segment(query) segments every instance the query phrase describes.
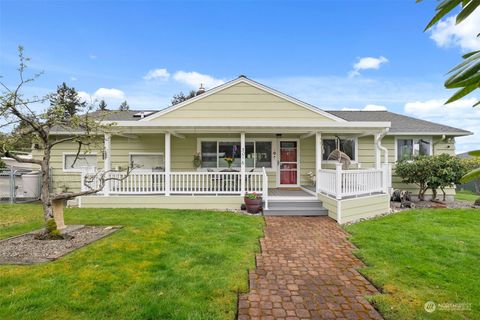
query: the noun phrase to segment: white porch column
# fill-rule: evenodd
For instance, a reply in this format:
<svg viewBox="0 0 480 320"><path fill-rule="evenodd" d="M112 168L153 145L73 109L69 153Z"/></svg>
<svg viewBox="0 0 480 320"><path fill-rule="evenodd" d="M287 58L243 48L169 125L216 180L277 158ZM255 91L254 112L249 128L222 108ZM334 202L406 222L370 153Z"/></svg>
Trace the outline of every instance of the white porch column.
<svg viewBox="0 0 480 320"><path fill-rule="evenodd" d="M171 162L171 136L170 132L166 132L165 135L165 195L168 196L170 195L170 182Z"/></svg>
<svg viewBox="0 0 480 320"><path fill-rule="evenodd" d="M316 178L315 185L316 191L319 192L320 181L319 176L320 178L319 171L321 170L322 164L322 143L321 132L316 132L315 139L316 160L316 164L315 169L316 169L315 174L315 180Z"/></svg>
<svg viewBox="0 0 480 320"><path fill-rule="evenodd" d="M338 200L342 199L342 193L341 195L342 187L342 163L337 163L335 164L336 168L335 173L336 173L336 177L335 182L336 182L335 187L336 199Z"/></svg>
<svg viewBox="0 0 480 320"><path fill-rule="evenodd" d="M379 141L381 138L381 133L377 133L374 137L375 156L375 168L377 169L381 169L381 150L379 146Z"/></svg>
<svg viewBox="0 0 480 320"><path fill-rule="evenodd" d="M241 154L241 195L244 196L245 194L246 183L245 174L245 132L241 132L241 150L240 148Z"/></svg>
<svg viewBox="0 0 480 320"><path fill-rule="evenodd" d="M111 134L107 133L104 136L104 163L103 168L105 172L107 172L106 178L109 178L110 174L108 173L111 169ZM103 191L104 196L109 196L109 195L111 188L111 180L106 180L105 183Z"/></svg>

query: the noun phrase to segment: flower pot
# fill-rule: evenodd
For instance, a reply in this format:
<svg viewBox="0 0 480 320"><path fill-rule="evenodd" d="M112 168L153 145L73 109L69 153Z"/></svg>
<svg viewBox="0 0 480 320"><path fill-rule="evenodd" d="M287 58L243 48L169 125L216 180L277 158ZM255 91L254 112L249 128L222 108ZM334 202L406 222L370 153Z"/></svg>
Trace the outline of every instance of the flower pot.
<svg viewBox="0 0 480 320"><path fill-rule="evenodd" d="M248 213L251 213L256 214L260 212L262 208L262 199L261 197L254 199L250 199L245 197L244 200L246 207Z"/></svg>

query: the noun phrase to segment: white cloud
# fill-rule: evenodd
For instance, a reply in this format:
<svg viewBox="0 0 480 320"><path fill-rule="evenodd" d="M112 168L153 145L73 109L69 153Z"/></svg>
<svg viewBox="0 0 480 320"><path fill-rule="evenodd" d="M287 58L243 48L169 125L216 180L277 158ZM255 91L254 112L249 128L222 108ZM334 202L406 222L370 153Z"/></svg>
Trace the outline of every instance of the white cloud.
<svg viewBox="0 0 480 320"><path fill-rule="evenodd" d="M388 59L382 56L381 56L377 58L373 57L365 57L359 58L357 62L354 64L353 69L350 73L350 77L353 77L359 75L361 70L375 69L375 70L379 69L381 65L388 62Z"/></svg>
<svg viewBox="0 0 480 320"><path fill-rule="evenodd" d="M93 99L92 95L91 95L88 93L84 91L80 91L78 92L78 96L79 96L81 100L88 102L91 102L92 98Z"/></svg>
<svg viewBox="0 0 480 320"><path fill-rule="evenodd" d="M479 32L480 20L480 10L475 10L470 16L458 25L455 24L456 17L452 16L442 20L431 29L431 34L430 38L434 40L439 47L452 47L456 46L460 47L463 51L478 50L480 49L480 40L477 36Z"/></svg>
<svg viewBox="0 0 480 320"><path fill-rule="evenodd" d="M93 60L97 58L97 56L93 54L89 54L89 56L88 57Z"/></svg>
<svg viewBox="0 0 480 320"><path fill-rule="evenodd" d="M88 103L94 103L100 100L105 100L109 108L114 109L123 101L127 100L126 94L121 90L113 88L98 88L93 94L83 91L79 91L78 94L80 98Z"/></svg>
<svg viewBox="0 0 480 320"><path fill-rule="evenodd" d="M166 81L169 79L170 75L170 74L167 69L163 68L159 68L161 69L154 69L149 71L143 78L143 79L148 80L158 79L159 80Z"/></svg>
<svg viewBox="0 0 480 320"><path fill-rule="evenodd" d="M387 107L381 105L369 104L362 109L364 111L386 111L387 109Z"/></svg>
<svg viewBox="0 0 480 320"><path fill-rule="evenodd" d="M198 89L201 83L207 89L211 89L209 88L215 87L224 83L226 81L219 79L217 79L209 75L201 74L197 72L192 71L194 72L177 71L173 77L176 81L187 84L194 89Z"/></svg>
<svg viewBox="0 0 480 320"><path fill-rule="evenodd" d="M474 98L460 100L446 105L444 105L445 99L435 99L420 101L409 102L405 104L404 109L405 113L409 114L422 119L455 127L470 131L475 134L471 136L457 138L457 153L468 151L475 149L480 149L480 126L477 125L480 121L480 108L472 108L472 105L478 100L475 98Z"/></svg>
<svg viewBox="0 0 480 320"><path fill-rule="evenodd" d="M77 81L78 79L76 77L72 76L70 78L71 81Z"/></svg>
<svg viewBox="0 0 480 320"><path fill-rule="evenodd" d="M125 99L126 96L124 92L118 89L112 88L99 88L99 89L95 91L94 95L96 98L107 99L119 99L117 100Z"/></svg>
<svg viewBox="0 0 480 320"><path fill-rule="evenodd" d="M347 107L340 109L343 111L386 111L387 109L387 107L380 105L371 104L367 104L364 108L351 108Z"/></svg>

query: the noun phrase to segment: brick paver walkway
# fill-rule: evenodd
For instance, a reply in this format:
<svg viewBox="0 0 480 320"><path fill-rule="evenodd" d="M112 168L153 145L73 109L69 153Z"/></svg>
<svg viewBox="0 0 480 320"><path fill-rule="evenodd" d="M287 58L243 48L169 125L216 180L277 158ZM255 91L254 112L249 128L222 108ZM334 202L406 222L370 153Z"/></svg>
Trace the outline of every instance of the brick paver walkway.
<svg viewBox="0 0 480 320"><path fill-rule="evenodd" d="M257 268L249 273L250 292L239 297L238 320L252 319L382 319L378 313L367 301L364 296L379 293L356 269L364 265L352 253L353 246L346 238L347 234L329 217L266 217L265 237L261 241L262 252L257 255Z"/></svg>

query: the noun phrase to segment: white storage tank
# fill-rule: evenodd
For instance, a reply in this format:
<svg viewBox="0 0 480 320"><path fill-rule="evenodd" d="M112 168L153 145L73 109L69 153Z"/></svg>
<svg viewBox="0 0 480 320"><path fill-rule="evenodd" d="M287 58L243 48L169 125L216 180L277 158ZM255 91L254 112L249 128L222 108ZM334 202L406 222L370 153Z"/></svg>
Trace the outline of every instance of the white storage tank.
<svg viewBox="0 0 480 320"><path fill-rule="evenodd" d="M40 182L41 176L40 172L34 172L22 175L23 195L24 197L29 198L33 198L40 197L40 188L41 184Z"/></svg>

